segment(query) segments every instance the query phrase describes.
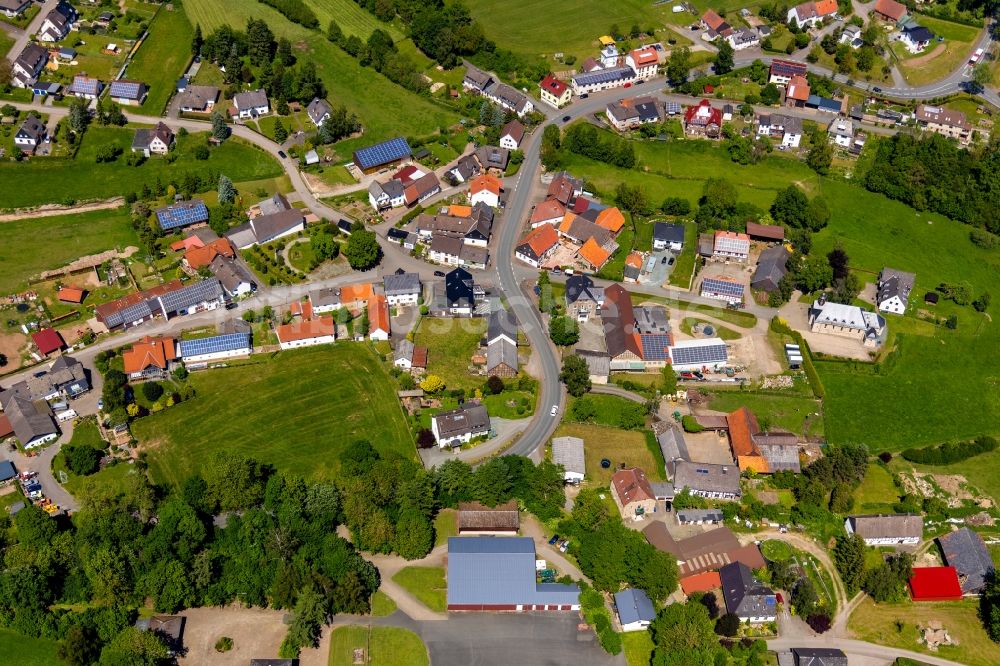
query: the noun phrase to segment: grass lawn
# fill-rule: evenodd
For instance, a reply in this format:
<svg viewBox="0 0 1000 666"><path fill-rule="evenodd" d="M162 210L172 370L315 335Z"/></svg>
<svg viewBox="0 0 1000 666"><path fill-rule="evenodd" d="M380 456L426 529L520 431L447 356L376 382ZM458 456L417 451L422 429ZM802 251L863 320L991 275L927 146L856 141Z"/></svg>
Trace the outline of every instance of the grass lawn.
<svg viewBox="0 0 1000 666"><path fill-rule="evenodd" d="M649 666L651 660L652 652L655 647L649 631L637 631L622 634L622 641L625 656L628 666Z"/></svg>
<svg viewBox="0 0 1000 666"><path fill-rule="evenodd" d="M700 324L708 324L713 328L714 334L724 340L733 340L742 338L742 334L725 327L719 326L713 323L702 320L695 317L685 317L681 322L681 330L689 335L693 335L694 327Z"/></svg>
<svg viewBox="0 0 1000 666"><path fill-rule="evenodd" d="M3 655L3 663L8 666L58 666L65 663L56 656L59 645L58 641L39 638L31 638L7 629L0 629L0 655Z"/></svg>
<svg viewBox="0 0 1000 666"><path fill-rule="evenodd" d="M500 394L484 396L483 403L492 417L513 419L528 418L534 413L536 401L536 395L526 391L506 390ZM511 406L510 401L514 401L515 405Z"/></svg>
<svg viewBox="0 0 1000 666"><path fill-rule="evenodd" d="M418 635L409 630L395 627L368 627L354 625L337 628L332 632L328 666L351 666L358 663L354 661L354 649L365 649L365 666L427 666L429 660L426 647Z"/></svg>
<svg viewBox="0 0 1000 666"><path fill-rule="evenodd" d="M132 474L138 473L134 466L122 462L108 467L92 475L86 476L78 476L69 472L69 480L64 485L65 489L73 495L78 496L83 492L99 490L109 492L119 492L125 490L127 477Z"/></svg>
<svg viewBox="0 0 1000 666"><path fill-rule="evenodd" d="M305 4L313 10L319 20L321 27L325 29L331 20L335 20L338 25L346 36L356 35L364 42L376 28L386 31L395 42L405 40L405 35L403 31L395 26L381 21L370 12L351 0L305 0Z"/></svg>
<svg viewBox="0 0 1000 666"><path fill-rule="evenodd" d="M112 210L102 210L72 215L56 216L0 223L0 293L9 293L19 286L25 285L28 277L44 270L57 268L79 257L129 245L138 245L138 240L131 226L128 214L122 209Z"/></svg>
<svg viewBox="0 0 1000 666"><path fill-rule="evenodd" d="M245 29L247 18L263 19L277 37L285 37L291 40L299 56L308 58L316 64L317 72L335 104L342 104L361 118L365 131L364 136L338 145L339 156L346 161L355 148L400 135L427 135L458 120L458 115L438 102L416 95L393 83L370 68L364 68L353 58L325 39L326 22L321 21L322 31L310 30L291 22L275 10L255 0L229 0L223 4L215 0L187 0L183 5L192 23L200 26L206 35L219 26L227 23L240 30ZM314 10L321 5L330 5L329 15L334 16L343 27L343 13L349 5L360 11L350 0L311 0ZM317 11L317 15L322 19L326 12ZM406 109L406 113L400 114L398 109Z"/></svg>
<svg viewBox="0 0 1000 666"><path fill-rule="evenodd" d="M388 616L395 612L397 608L396 604L390 597L380 590L376 590L371 599L371 615L375 617L381 617Z"/></svg>
<svg viewBox="0 0 1000 666"><path fill-rule="evenodd" d="M557 430L555 436L572 436L584 439L586 470L586 479L592 486L603 487L608 486L615 469L619 463L625 463L627 467L640 467L645 471L648 477L654 480L661 479L664 471L657 466L655 458L647 446L643 432L622 430L599 425L572 423L562 423ZM612 464L609 469L603 469L600 464L601 458L608 458Z"/></svg>
<svg viewBox="0 0 1000 666"><path fill-rule="evenodd" d="M690 222L684 222L685 230L685 238L681 253L676 259L675 266L669 277L669 285L689 288L696 261L698 232L696 223Z"/></svg>
<svg viewBox="0 0 1000 666"><path fill-rule="evenodd" d="M956 602L877 604L866 598L850 616L848 627L859 639L874 643L933 655L970 666L988 666L1000 663L1000 646L989 639L978 618L978 602L972 599ZM932 652L918 642L918 624L925 627L930 620L938 620L959 645L953 646L941 646L936 652ZM902 632L897 629L896 622L903 622Z"/></svg>
<svg viewBox="0 0 1000 666"><path fill-rule="evenodd" d="M142 112L155 115L162 113L175 87L175 83L182 74L191 58L191 41L195 30L180 6L164 5L150 24L147 37L140 47L128 68L126 78L143 81L150 88L144 104L140 107Z"/></svg>
<svg viewBox="0 0 1000 666"><path fill-rule="evenodd" d="M434 520L435 542L435 546L446 544L449 537L457 536L457 512L453 509L441 509Z"/></svg>
<svg viewBox="0 0 1000 666"><path fill-rule="evenodd" d="M599 50L598 37L609 33L613 24L627 32L634 23L644 30L650 27L661 27L671 16L671 4L654 5L643 0L621 0L612 5L595 0L583 0L573 3L572 11L565 11L565 6L539 0L520 0L516 2L496 2L492 0L470 0L467 4L473 16L481 22L488 36L501 46L526 55L550 57L556 52L575 55L581 61L589 55L596 55ZM675 33L670 32L658 36L664 40ZM524 17L533 17L528 22Z"/></svg>
<svg viewBox="0 0 1000 666"><path fill-rule="evenodd" d="M369 439L378 450L414 458L414 445L395 394L395 388L377 358L362 344L340 343L330 346L284 352L256 363L196 373L189 379L197 393L196 398L159 413L136 421L132 431L148 452L153 479L177 485L217 451L231 451L274 464L277 468L311 479L332 479L339 469L338 454L346 443L357 438ZM239 387L239 399L231 393L233 387ZM217 436L218 432L228 433L224 439Z"/></svg>
<svg viewBox="0 0 1000 666"><path fill-rule="evenodd" d="M934 40L922 54L909 54L899 41L892 44L893 51L900 56L899 69L910 85L923 85L936 81L959 67L970 55L972 44L978 34L977 28L927 16L921 15L917 17L920 24L930 29L937 35L946 38L942 44ZM926 55L937 52L935 56L928 60L923 59Z"/></svg>
<svg viewBox="0 0 1000 666"><path fill-rule="evenodd" d="M478 349L480 340L486 332L487 321L482 318L439 318L423 317L415 333L414 344L428 348L428 363L427 372L441 377L448 388L465 388L469 389L481 386L486 381L484 377L470 375L467 370L472 356Z"/></svg>
<svg viewBox="0 0 1000 666"><path fill-rule="evenodd" d="M714 393L710 405L711 409L729 412L745 406L755 413L758 420L769 419L772 428L786 430L803 435L822 435L824 430L823 418L810 415L822 411L820 402L810 397L772 395L741 391L731 391L719 390Z"/></svg>
<svg viewBox="0 0 1000 666"><path fill-rule="evenodd" d="M618 427L620 420L620 414L625 411L634 412L644 412L644 406L617 396L591 393L581 398L571 398L567 408L567 420L572 420L572 406L575 401L585 399L594 406L595 412L591 420L595 424L610 427Z"/></svg>
<svg viewBox="0 0 1000 666"><path fill-rule="evenodd" d="M774 539L770 539L763 542L760 546L761 552L765 558L774 562L789 560L793 555L793 549L786 542Z"/></svg>
<svg viewBox="0 0 1000 666"><path fill-rule="evenodd" d="M402 569L391 579L405 589L418 600L430 609L437 612L445 612L447 606L446 583L445 569L440 567L424 567L410 566Z"/></svg>
<svg viewBox="0 0 1000 666"><path fill-rule="evenodd" d="M894 201L868 195L846 184L827 182L823 188L833 211L830 225L814 237L813 252L825 254L840 242L850 257L852 267L873 277L884 265L917 273L909 314L904 317L889 316L889 332L897 331L898 356L890 367L875 375L868 366L840 363L820 362L816 365L826 390L827 435L832 443L864 442L874 450L893 450L996 432L996 425L1000 420L1000 396L995 387L1000 378L1000 365L995 350L1000 342L1000 329L982 314L944 302L932 313L940 317L954 313L960 318L957 331L935 326L915 318L925 292L943 282L970 282L975 293L1000 291L1000 255L977 247L968 240L968 227L937 215L916 211ZM962 404L962 419L948 419L941 416L952 413L956 404ZM866 210L844 203L865 201ZM996 318L996 304L989 310Z"/></svg>
<svg viewBox="0 0 1000 666"><path fill-rule="evenodd" d="M860 512L867 513L891 512L891 505L897 501L900 493L893 481L893 475L882 465L870 464L865 478L855 493L855 509Z"/></svg>
<svg viewBox="0 0 1000 666"><path fill-rule="evenodd" d="M152 184L159 178L164 183L180 181L186 173L223 173L236 182L280 176L282 171L277 161L259 148L235 138L211 149L209 158L203 161L194 159L195 148L207 141L208 133L196 133L177 138L176 159L172 164L163 157L154 157L137 167L129 166L124 162L134 136L134 129L110 127L90 127L75 158L36 159L26 163L0 162L0 181L4 182L3 208L17 208L69 201L103 199L140 191L144 184ZM114 162L97 164L95 158L98 148L113 143L121 147L124 153Z"/></svg>

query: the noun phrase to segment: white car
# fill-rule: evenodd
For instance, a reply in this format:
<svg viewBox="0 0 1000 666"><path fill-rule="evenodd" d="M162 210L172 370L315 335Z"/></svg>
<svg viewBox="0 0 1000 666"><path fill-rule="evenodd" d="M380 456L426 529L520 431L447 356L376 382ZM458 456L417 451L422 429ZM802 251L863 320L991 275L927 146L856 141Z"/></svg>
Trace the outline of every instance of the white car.
<svg viewBox="0 0 1000 666"><path fill-rule="evenodd" d="M550 416L554 416L557 414L558 410L558 405L553 405L550 411Z"/></svg>

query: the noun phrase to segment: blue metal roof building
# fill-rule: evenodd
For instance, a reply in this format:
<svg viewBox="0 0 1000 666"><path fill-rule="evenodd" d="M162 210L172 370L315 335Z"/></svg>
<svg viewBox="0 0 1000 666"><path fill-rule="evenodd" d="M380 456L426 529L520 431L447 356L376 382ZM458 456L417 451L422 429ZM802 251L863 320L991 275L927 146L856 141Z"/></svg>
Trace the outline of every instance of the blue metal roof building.
<svg viewBox="0 0 1000 666"><path fill-rule="evenodd" d="M355 165L364 172L369 172L400 161L412 155L412 150L404 138L399 137L354 151L353 160Z"/></svg>
<svg viewBox="0 0 1000 666"><path fill-rule="evenodd" d="M192 224L207 222L209 218L209 211L202 200L192 200L171 205L157 210L156 215L162 230L167 231Z"/></svg>
<svg viewBox="0 0 1000 666"><path fill-rule="evenodd" d="M447 598L448 610L461 611L520 611L543 610L579 610L579 592L578 586L553 583L543 584L536 583L535 552L533 539L525 537L450 537L448 543Z"/></svg>
<svg viewBox="0 0 1000 666"><path fill-rule="evenodd" d="M644 590L628 588L613 595L623 631L634 631L641 630L648 626L656 616L655 607Z"/></svg>
<svg viewBox="0 0 1000 666"><path fill-rule="evenodd" d="M16 476L16 471L12 462L8 460L0 460L0 482L10 480Z"/></svg>

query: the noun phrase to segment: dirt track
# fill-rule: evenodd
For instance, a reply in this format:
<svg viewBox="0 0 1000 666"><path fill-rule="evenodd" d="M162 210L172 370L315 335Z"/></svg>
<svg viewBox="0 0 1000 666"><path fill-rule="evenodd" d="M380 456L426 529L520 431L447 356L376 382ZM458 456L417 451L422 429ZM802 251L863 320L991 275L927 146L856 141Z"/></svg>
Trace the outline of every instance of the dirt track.
<svg viewBox="0 0 1000 666"><path fill-rule="evenodd" d="M19 209L12 213L0 214L0 223L15 221L23 219L82 213L98 210L104 210L118 208L125 202L120 196L112 199L71 206L65 206L57 204L49 204L32 209Z"/></svg>

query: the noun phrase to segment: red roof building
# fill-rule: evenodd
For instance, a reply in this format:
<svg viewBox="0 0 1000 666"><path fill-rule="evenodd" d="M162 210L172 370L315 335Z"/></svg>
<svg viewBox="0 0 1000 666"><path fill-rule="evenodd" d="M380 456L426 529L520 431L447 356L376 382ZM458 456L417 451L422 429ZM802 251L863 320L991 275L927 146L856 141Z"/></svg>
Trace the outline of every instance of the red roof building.
<svg viewBox="0 0 1000 666"><path fill-rule="evenodd" d="M58 332L51 328L47 328L31 334L32 339L41 354L46 356L62 349L66 346L64 340Z"/></svg>
<svg viewBox="0 0 1000 666"><path fill-rule="evenodd" d="M713 108L709 100L703 98L698 104L687 108L684 114L684 125L685 133L713 138L717 138L720 134L721 127L723 120L723 114L721 109Z"/></svg>
<svg viewBox="0 0 1000 666"><path fill-rule="evenodd" d="M680 579L680 583L682 590L686 595L690 595L696 592L707 592L721 587L721 580L718 571L707 571L684 577Z"/></svg>
<svg viewBox="0 0 1000 666"><path fill-rule="evenodd" d="M963 593L956 569L952 566L943 567L928 567L914 568L913 573L909 581L909 587L913 601L941 601L962 600Z"/></svg>
<svg viewBox="0 0 1000 666"><path fill-rule="evenodd" d="M83 301L86 293L83 289L67 286L60 288L57 296L59 301L63 302L80 304Z"/></svg>

